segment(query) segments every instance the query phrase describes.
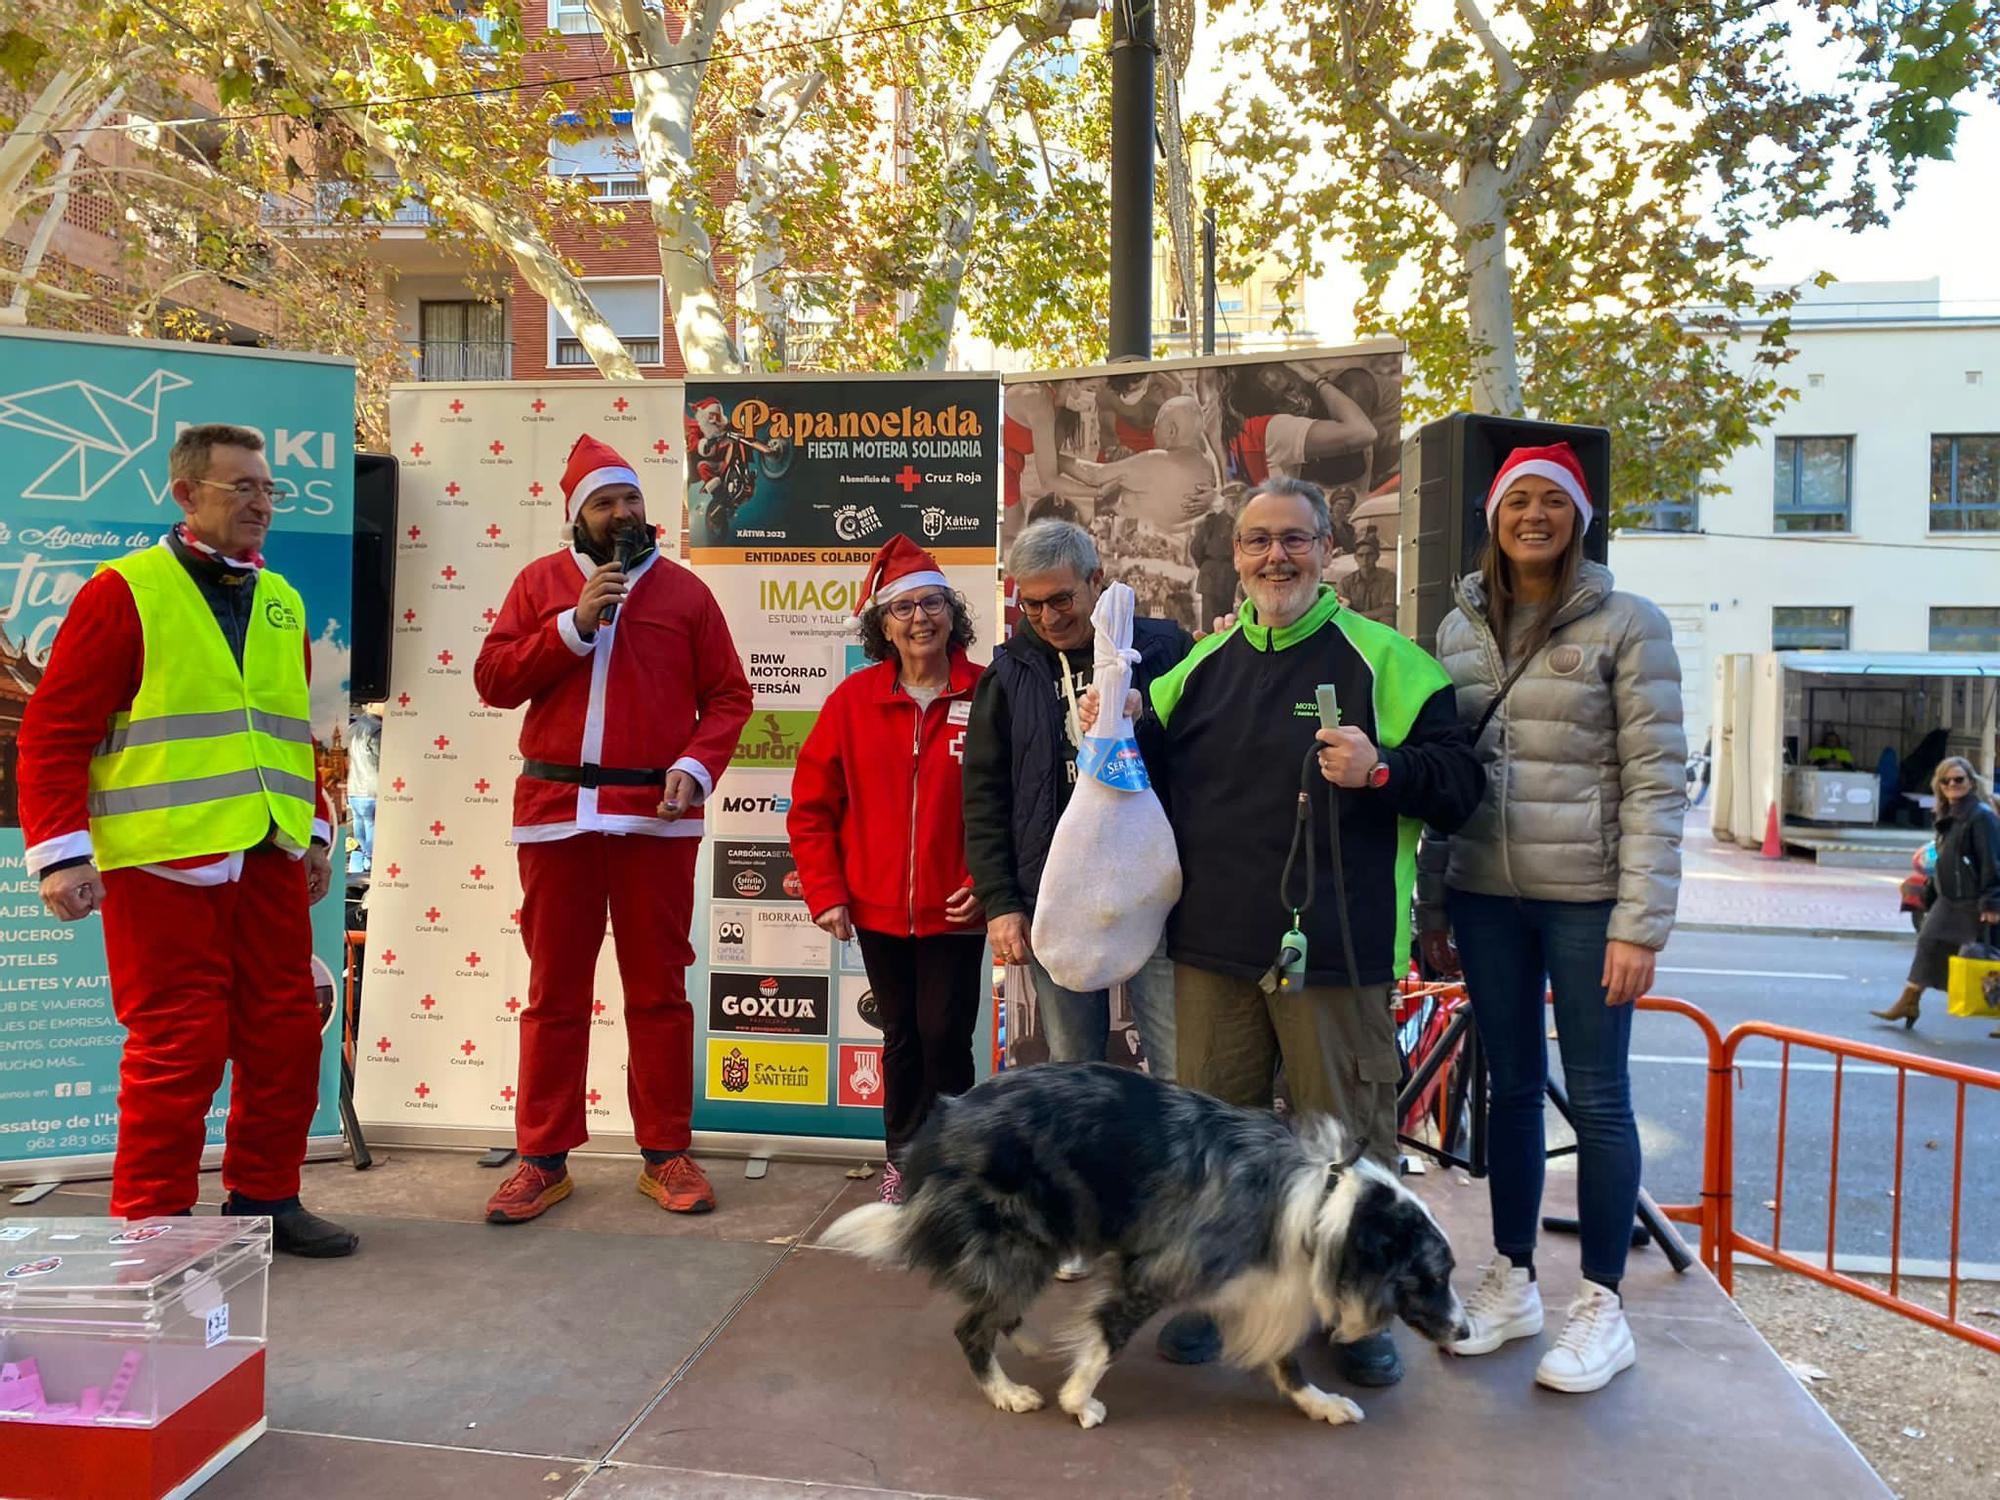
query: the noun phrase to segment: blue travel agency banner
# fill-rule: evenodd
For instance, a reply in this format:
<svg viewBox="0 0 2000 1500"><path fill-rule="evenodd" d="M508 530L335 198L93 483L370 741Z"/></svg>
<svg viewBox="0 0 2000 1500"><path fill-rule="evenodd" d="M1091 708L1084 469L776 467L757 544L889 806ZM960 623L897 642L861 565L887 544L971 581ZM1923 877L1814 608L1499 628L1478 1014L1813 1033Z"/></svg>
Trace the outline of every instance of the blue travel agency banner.
<svg viewBox="0 0 2000 1500"><path fill-rule="evenodd" d="M31 1180L96 1172L116 1144L119 1057L124 1034L114 1019L98 918L63 924L44 911L35 875L26 869L15 774L21 721L70 602L100 563L155 543L180 515L169 490L168 453L180 428L221 420L258 429L281 492L266 558L299 589L307 605L313 648L312 711L323 771L347 724L353 512L354 368L348 361L187 344L0 331L0 1179ZM343 860L335 859L335 887L314 909L315 947L323 1002L343 971ZM338 1014L327 1028L314 1137L337 1136ZM221 1142L227 1083L209 1114L209 1141Z"/></svg>

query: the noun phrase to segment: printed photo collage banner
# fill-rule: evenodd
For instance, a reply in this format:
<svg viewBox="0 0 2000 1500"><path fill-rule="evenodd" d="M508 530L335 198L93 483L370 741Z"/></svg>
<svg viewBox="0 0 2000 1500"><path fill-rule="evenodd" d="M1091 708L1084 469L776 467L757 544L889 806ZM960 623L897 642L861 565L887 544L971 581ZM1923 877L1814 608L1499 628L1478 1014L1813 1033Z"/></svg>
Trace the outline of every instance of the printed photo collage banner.
<svg viewBox="0 0 2000 1500"><path fill-rule="evenodd" d="M991 377L786 377L617 386L565 383L405 387L392 396L392 433L401 470L394 688L385 710L357 1100L363 1123L511 1137L520 1012L528 1002L517 868L509 840L519 716L483 706L472 685L471 665L515 575L533 558L564 544L559 480L570 445L585 430L610 443L638 470L652 521L719 599L754 690L754 713L709 806L697 877L693 964L686 978L696 1020L695 1129L752 1135L880 1140L881 1041L858 951L816 929L800 899L785 828L796 756L829 691L864 662L853 631L855 598L872 552L898 530L930 546L972 611L984 661L998 631L999 382ZM629 1137L621 992L612 944L600 956L586 1106L594 1134Z"/></svg>

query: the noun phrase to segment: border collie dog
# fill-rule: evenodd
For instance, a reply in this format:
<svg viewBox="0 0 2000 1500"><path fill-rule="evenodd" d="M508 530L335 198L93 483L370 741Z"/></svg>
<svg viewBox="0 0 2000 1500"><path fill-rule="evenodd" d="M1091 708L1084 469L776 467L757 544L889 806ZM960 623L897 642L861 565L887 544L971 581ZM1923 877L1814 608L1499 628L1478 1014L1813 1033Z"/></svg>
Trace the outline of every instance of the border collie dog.
<svg viewBox="0 0 2000 1500"><path fill-rule="evenodd" d="M1024 1313L1066 1258L1077 1253L1098 1262L1091 1302L1054 1340L1071 1362L1058 1402L1087 1429L1102 1423L1106 1409L1093 1393L1107 1367L1141 1325L1163 1308L1201 1309L1217 1320L1229 1364L1263 1369L1308 1417L1338 1424L1362 1419L1354 1402L1308 1384L1293 1353L1318 1328L1347 1343L1382 1330L1398 1316L1431 1341L1447 1345L1467 1334L1465 1313L1452 1287L1453 1253L1424 1204L1329 1120L1309 1119L1296 1134L1270 1113L1238 1108L1123 1067L1066 1064L1034 1066L1001 1074L957 1099L942 1098L906 1155L904 1205L871 1204L842 1216L819 1243L882 1264L920 1269L967 1306L955 1334L986 1397L1003 1411L1026 1412L1044 1404L1040 1393L1009 1378L997 1362L996 1341L1015 1334Z"/></svg>

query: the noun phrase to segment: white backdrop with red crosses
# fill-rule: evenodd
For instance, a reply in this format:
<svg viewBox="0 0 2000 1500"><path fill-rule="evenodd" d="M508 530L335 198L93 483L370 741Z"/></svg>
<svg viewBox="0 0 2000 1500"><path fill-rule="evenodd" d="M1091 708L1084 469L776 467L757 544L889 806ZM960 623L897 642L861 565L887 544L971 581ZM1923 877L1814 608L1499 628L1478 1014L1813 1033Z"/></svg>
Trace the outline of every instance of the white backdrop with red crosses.
<svg viewBox="0 0 2000 1500"><path fill-rule="evenodd" d="M516 575L535 557L566 546L560 479L572 444L585 431L611 444L637 472L664 551L677 555L682 527L683 386L677 382L622 384L551 382L407 385L391 392L391 434L400 468L392 682L385 714L355 1089L357 1114L382 1137L437 1135L511 1145L520 1014L528 999L528 964L519 931L520 885L510 833L520 714L482 704L472 682L474 661ZM629 1137L621 992L611 943L601 957L585 1106L594 1137Z"/></svg>

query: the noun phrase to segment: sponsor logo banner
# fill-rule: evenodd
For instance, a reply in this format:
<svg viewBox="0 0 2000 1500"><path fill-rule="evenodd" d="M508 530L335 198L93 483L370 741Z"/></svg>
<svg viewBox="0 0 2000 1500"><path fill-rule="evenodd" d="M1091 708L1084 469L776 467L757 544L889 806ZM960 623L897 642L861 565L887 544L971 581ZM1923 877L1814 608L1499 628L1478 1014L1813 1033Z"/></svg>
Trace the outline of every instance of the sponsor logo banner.
<svg viewBox="0 0 2000 1500"><path fill-rule="evenodd" d="M828 1050L825 1044L711 1036L706 1043L705 1097L710 1100L729 1100L803 1106L828 1105Z"/></svg>
<svg viewBox="0 0 2000 1500"><path fill-rule="evenodd" d="M839 1036L844 1037L879 1039L882 1033L880 1013L866 974L843 974L839 977Z"/></svg>
<svg viewBox="0 0 2000 1500"><path fill-rule="evenodd" d="M789 772L743 770L732 767L721 779L707 809L708 824L713 833L778 838L787 838L787 818L792 806Z"/></svg>
<svg viewBox="0 0 2000 1500"><path fill-rule="evenodd" d="M829 1032L829 982L828 977L728 972L714 972L709 977L709 1031L726 1033L826 1037Z"/></svg>
<svg viewBox="0 0 2000 1500"><path fill-rule="evenodd" d="M713 874L711 887L714 899L725 902L801 900L803 894L796 866L788 843L720 838L713 840Z"/></svg>
<svg viewBox="0 0 2000 1500"><path fill-rule="evenodd" d="M796 766L799 753L818 716L817 710L761 710L753 713L743 729L731 764L732 770L792 770Z"/></svg>
<svg viewBox="0 0 2000 1500"><path fill-rule="evenodd" d="M710 961L718 967L814 970L824 972L832 961L832 938L813 923L802 905L781 906L717 906L712 908Z"/></svg>
<svg viewBox="0 0 2000 1500"><path fill-rule="evenodd" d="M843 1044L839 1048L838 1077L838 1104L849 1107L879 1107L883 1101L882 1047L874 1046Z"/></svg>

